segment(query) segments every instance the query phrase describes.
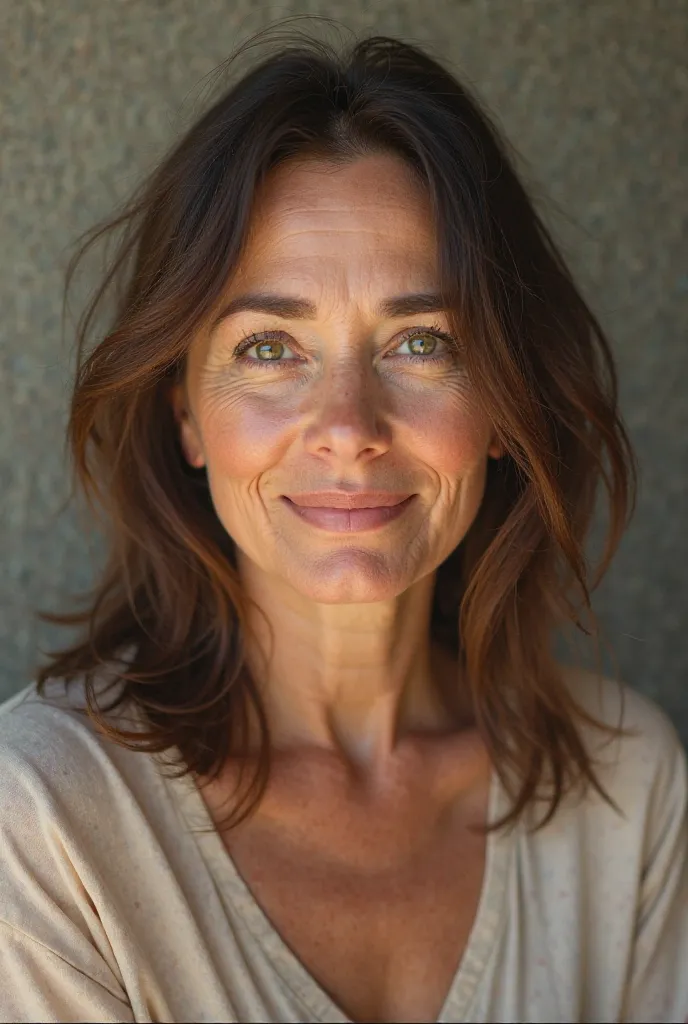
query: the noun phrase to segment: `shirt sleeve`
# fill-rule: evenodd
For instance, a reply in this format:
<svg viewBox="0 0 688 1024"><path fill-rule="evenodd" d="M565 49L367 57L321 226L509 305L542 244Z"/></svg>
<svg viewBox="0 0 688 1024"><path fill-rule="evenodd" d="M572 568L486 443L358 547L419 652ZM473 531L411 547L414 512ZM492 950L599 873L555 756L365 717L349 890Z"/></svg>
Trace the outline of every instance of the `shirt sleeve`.
<svg viewBox="0 0 688 1024"><path fill-rule="evenodd" d="M49 782L25 760L4 748L0 755L0 1022L127 1022L135 1020L115 960L96 911L69 850L71 830L69 820Z"/></svg>
<svg viewBox="0 0 688 1024"><path fill-rule="evenodd" d="M622 1020L629 1023L686 1024L688 1020L688 771L685 753L672 726L666 721L660 755L648 809L644 870L642 875L630 980Z"/></svg>
<svg viewBox="0 0 688 1024"><path fill-rule="evenodd" d="M0 922L0 1022L129 1022L135 1020L131 1008L118 992L116 980L103 961L99 963L96 956L87 957L88 961L79 966L64 959L58 953L17 929Z"/></svg>

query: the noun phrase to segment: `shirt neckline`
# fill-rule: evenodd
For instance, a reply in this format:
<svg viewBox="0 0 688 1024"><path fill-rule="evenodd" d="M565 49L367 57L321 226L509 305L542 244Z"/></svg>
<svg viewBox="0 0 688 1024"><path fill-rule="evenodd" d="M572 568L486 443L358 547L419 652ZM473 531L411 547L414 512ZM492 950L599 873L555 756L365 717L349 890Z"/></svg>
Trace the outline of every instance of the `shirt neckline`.
<svg viewBox="0 0 688 1024"><path fill-rule="evenodd" d="M354 1024L310 973L283 939L258 903L235 865L216 828L195 780L188 774L181 777L163 777L170 790L218 888L224 893L285 986L315 1020L324 1024ZM440 1024L466 1019L504 918L503 912L510 855L513 845L514 830L488 833L483 881L476 914L464 952L435 1023ZM498 775L492 771L488 803L488 819L493 822L504 810L504 794Z"/></svg>

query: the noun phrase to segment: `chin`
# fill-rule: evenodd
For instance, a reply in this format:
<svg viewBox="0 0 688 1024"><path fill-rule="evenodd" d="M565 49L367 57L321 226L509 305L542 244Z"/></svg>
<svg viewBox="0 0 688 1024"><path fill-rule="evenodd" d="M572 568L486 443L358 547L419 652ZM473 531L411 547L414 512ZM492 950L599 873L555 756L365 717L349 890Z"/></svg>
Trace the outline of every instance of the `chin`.
<svg viewBox="0 0 688 1024"><path fill-rule="evenodd" d="M285 574L291 586L304 596L318 603L328 604L371 603L394 599L410 587L414 579L408 571L408 565L402 566L380 552L350 548L311 559L300 559L298 565L290 567Z"/></svg>

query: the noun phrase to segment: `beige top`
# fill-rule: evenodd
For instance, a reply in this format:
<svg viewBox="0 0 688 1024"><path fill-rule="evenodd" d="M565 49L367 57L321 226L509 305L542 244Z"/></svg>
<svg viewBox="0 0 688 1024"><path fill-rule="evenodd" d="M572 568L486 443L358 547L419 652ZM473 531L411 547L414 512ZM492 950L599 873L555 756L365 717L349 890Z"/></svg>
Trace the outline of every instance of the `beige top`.
<svg viewBox="0 0 688 1024"><path fill-rule="evenodd" d="M217 833L193 834L192 827L211 823L198 789L189 779L166 781L151 756L122 749L99 736L83 716L40 700L31 686L0 707L0 1017L1 1021L344 1022L348 1020L277 934L243 882ZM440 1013L439 1021L684 1022L688 1017L688 787L685 756L669 719L647 699L625 689L623 722L637 733L603 748L600 778L624 814L622 817L593 793L580 804L569 800L544 830L529 835L525 821L510 833L491 834L480 904L467 947ZM620 720L620 689L606 680L599 691L589 676L573 672L569 678L587 706L611 723ZM494 814L504 807L504 795L495 779L490 800ZM588 741L599 753L601 733L588 732ZM51 686L51 702L67 704Z"/></svg>

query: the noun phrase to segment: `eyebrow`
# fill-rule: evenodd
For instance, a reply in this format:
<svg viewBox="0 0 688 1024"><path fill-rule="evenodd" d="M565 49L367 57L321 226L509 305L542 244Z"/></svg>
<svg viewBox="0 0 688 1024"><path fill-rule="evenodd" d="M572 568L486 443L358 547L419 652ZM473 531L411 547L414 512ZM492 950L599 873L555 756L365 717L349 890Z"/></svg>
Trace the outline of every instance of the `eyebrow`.
<svg viewBox="0 0 688 1024"><path fill-rule="evenodd" d="M234 298L223 308L213 322L210 330L215 330L221 322L241 312L249 311L270 314L286 319L317 319L317 306L308 300L271 293L248 293ZM440 312L446 310L446 304L440 294L431 292L421 292L387 298L378 305L376 312L382 318L402 317L420 313Z"/></svg>

